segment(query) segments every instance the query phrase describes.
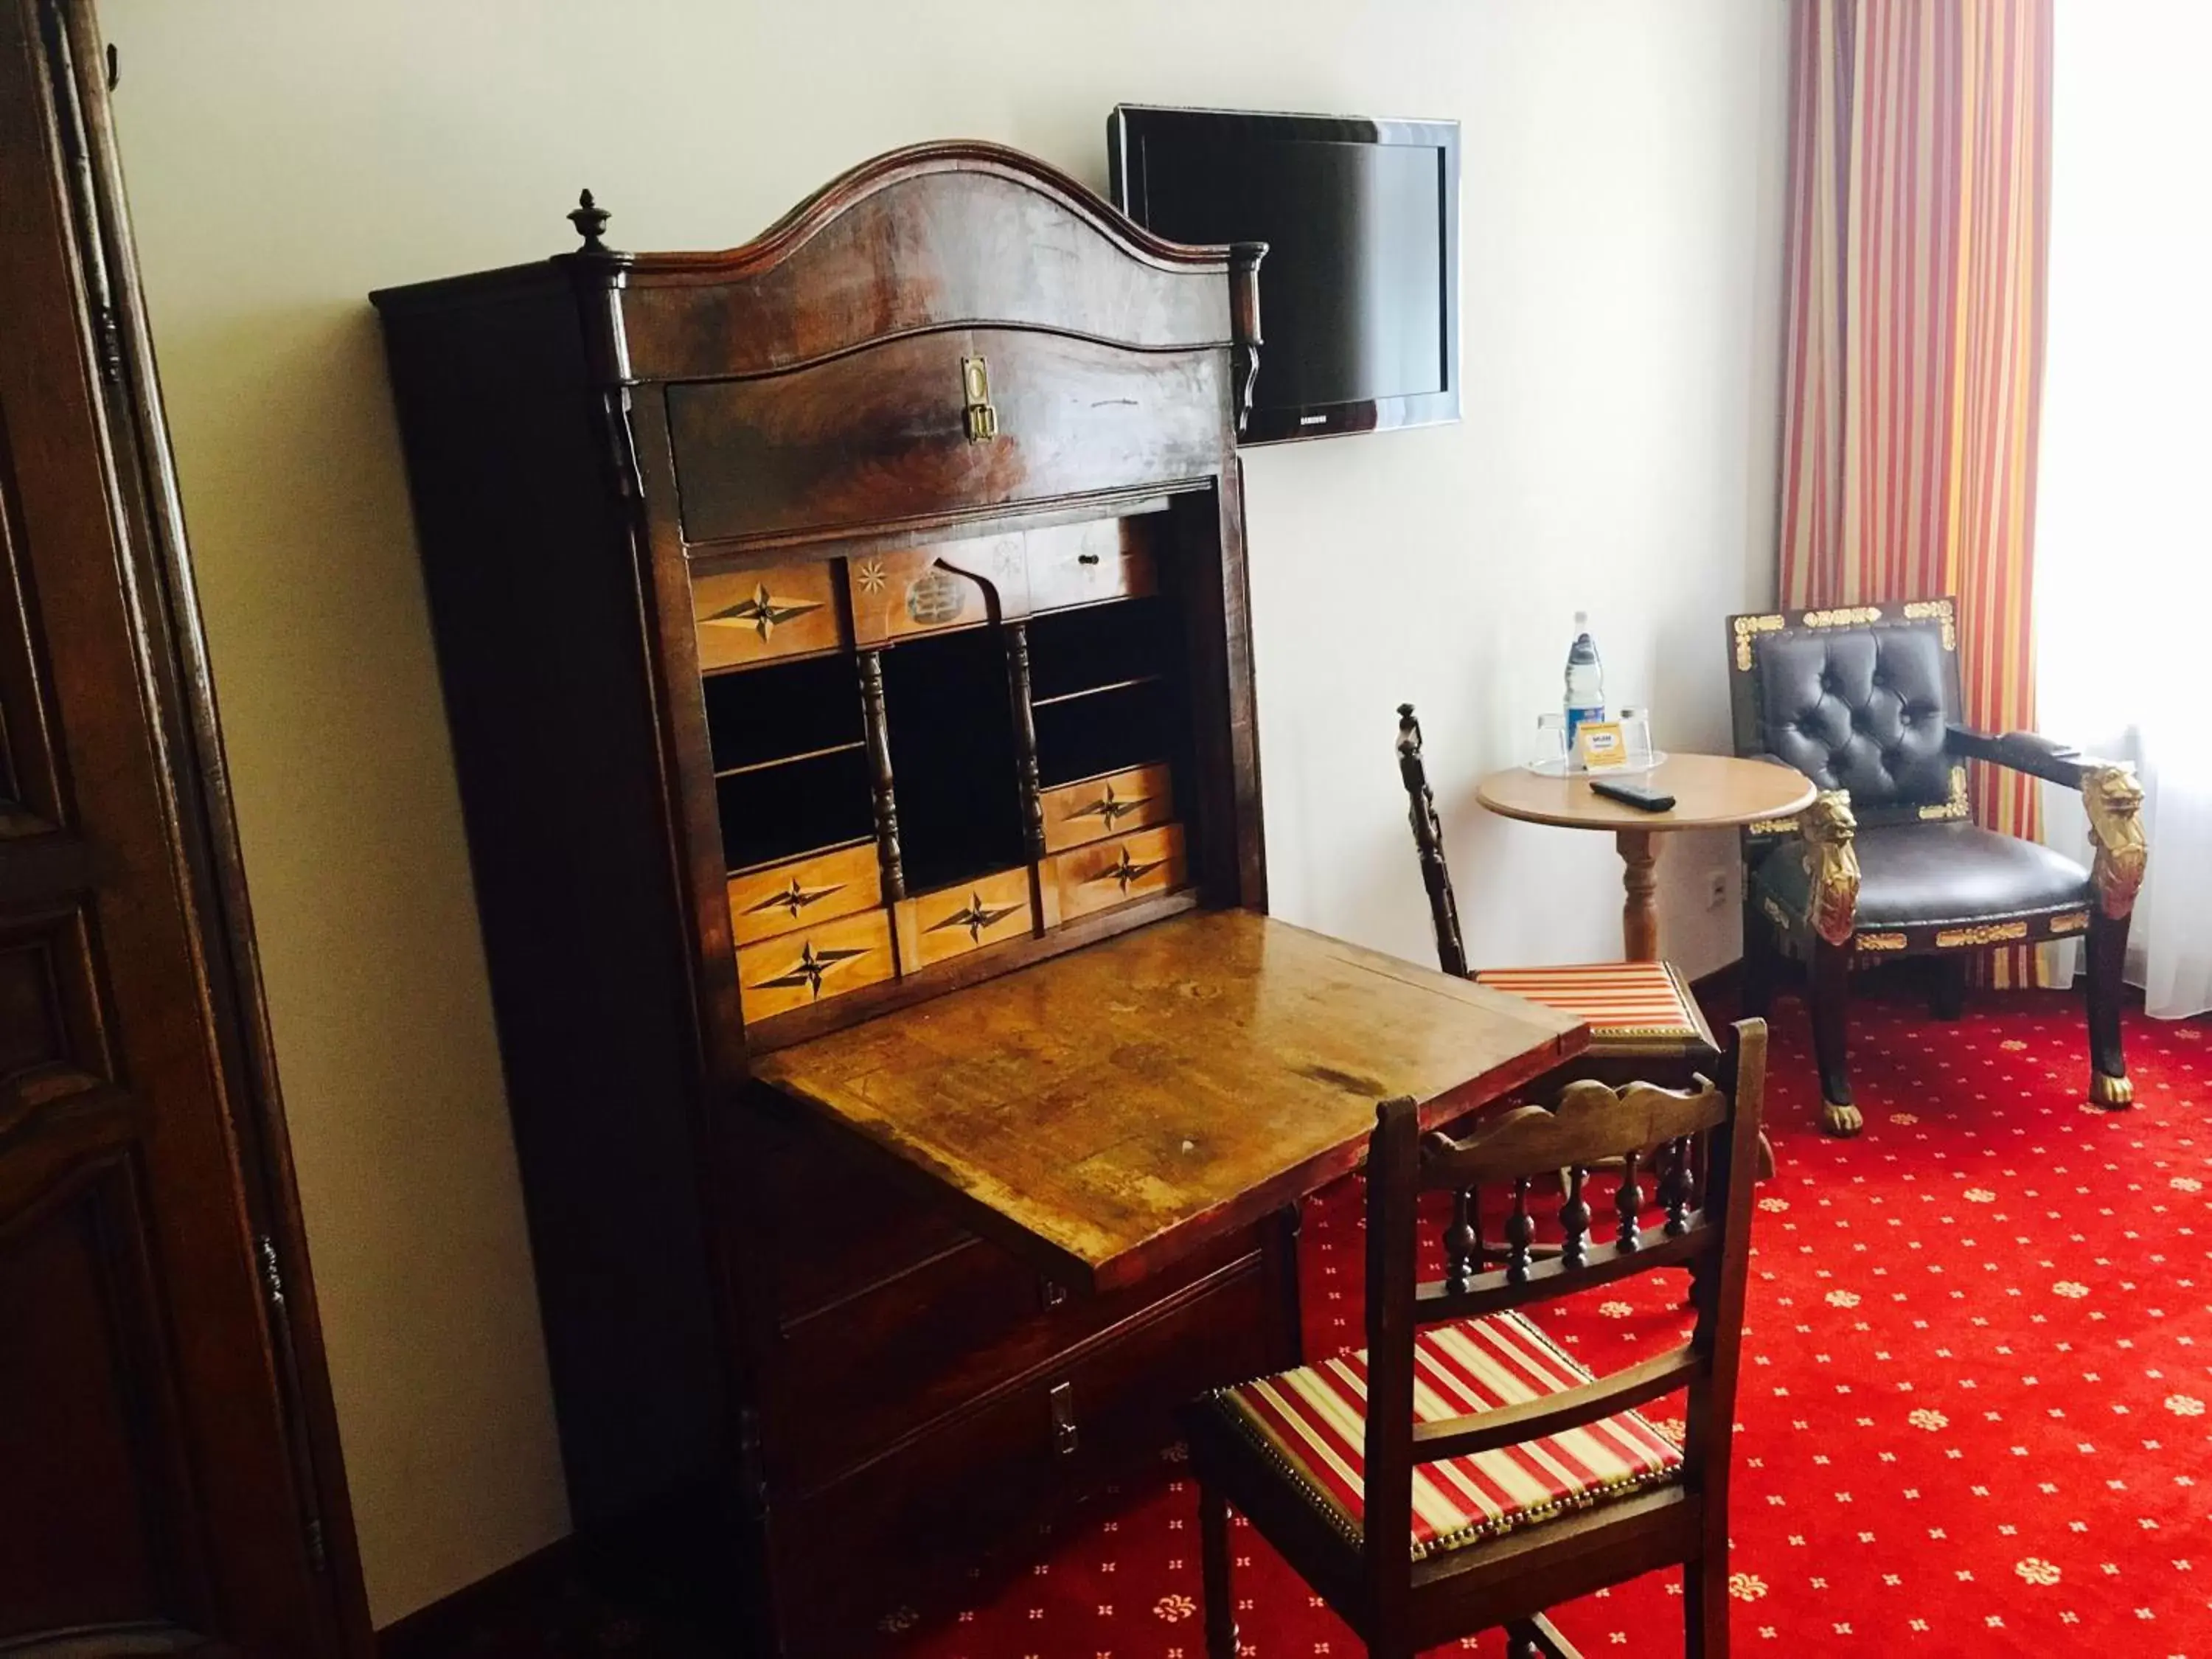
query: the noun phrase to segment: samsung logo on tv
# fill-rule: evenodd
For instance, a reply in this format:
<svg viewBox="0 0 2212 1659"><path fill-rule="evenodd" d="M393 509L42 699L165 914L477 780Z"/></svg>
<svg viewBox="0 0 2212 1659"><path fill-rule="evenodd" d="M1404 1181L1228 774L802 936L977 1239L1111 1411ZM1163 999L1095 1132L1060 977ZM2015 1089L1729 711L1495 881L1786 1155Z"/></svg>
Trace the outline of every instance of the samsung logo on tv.
<svg viewBox="0 0 2212 1659"><path fill-rule="evenodd" d="M1303 427L1326 423L1328 418L1327 412L1305 415L1299 419L1299 425Z"/></svg>

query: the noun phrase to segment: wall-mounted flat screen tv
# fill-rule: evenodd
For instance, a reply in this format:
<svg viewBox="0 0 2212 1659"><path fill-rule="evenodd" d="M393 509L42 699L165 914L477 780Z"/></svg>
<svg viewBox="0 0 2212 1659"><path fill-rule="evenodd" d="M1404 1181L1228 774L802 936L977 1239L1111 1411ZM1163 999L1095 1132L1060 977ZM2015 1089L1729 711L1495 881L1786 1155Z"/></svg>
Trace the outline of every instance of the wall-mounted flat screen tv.
<svg viewBox="0 0 2212 1659"><path fill-rule="evenodd" d="M1111 187L1116 205L1138 222L1173 240L1206 244L1257 240L1269 245L1259 279L1263 345L1245 442L1263 442L1455 420L1462 411L1457 350L1459 123L1411 121L1120 105L1108 122Z"/></svg>

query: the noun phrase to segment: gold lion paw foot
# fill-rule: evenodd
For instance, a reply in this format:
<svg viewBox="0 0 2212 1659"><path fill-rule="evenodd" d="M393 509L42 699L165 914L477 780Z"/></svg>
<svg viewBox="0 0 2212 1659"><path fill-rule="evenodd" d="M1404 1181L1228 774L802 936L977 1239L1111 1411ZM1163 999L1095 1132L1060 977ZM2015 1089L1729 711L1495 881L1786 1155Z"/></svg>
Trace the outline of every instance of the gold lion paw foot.
<svg viewBox="0 0 2212 1659"><path fill-rule="evenodd" d="M2093 1104L2108 1110L2122 1109L2133 1105L2134 1095L2131 1079L2124 1076L2113 1077L2093 1072L2089 1098Z"/></svg>
<svg viewBox="0 0 2212 1659"><path fill-rule="evenodd" d="M1822 1109L1822 1129L1825 1133L1838 1137L1856 1136L1862 1131L1863 1121L1861 1113L1856 1106L1824 1103Z"/></svg>

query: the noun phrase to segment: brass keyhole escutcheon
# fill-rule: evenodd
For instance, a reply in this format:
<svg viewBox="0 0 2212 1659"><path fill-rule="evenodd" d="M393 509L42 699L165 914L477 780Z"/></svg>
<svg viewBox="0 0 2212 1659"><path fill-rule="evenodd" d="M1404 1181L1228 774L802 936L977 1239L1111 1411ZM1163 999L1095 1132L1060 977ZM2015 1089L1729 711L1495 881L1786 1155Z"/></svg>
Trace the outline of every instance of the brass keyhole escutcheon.
<svg viewBox="0 0 2212 1659"><path fill-rule="evenodd" d="M999 432L998 414L991 400L988 362L979 356L963 358L961 367L964 399L963 428L969 442L981 442L997 436Z"/></svg>

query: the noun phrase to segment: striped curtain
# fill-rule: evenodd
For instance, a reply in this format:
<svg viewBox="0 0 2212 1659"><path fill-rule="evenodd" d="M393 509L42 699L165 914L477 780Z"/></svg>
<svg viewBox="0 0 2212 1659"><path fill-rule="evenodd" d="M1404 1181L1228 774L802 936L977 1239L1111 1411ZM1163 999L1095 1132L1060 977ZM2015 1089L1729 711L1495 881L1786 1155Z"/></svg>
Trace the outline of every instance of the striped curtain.
<svg viewBox="0 0 2212 1659"><path fill-rule="evenodd" d="M1785 608L1831 607L1956 593L1960 604L1960 664L1966 720L1983 730L2033 729L2034 673L2031 611L2034 486L2044 357L2052 0L1796 0L1780 582ZM1977 765L1975 817L1986 827L2034 839L2039 814L2033 781ZM2032 952L1996 957L1995 983L2033 983Z"/></svg>

